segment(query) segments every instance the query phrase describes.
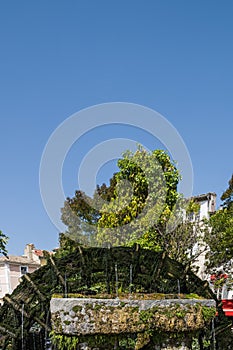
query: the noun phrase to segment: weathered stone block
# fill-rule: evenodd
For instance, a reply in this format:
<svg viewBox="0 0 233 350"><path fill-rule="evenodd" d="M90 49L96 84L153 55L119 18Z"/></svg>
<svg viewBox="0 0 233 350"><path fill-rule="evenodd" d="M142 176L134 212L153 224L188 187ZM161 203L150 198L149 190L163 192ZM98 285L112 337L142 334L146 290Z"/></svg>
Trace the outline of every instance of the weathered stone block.
<svg viewBox="0 0 233 350"><path fill-rule="evenodd" d="M164 338L158 340L158 345L155 345L154 349L174 350L190 350L191 335L203 328L208 324L215 315L215 300L185 299L155 300L105 299L83 298L78 299L74 298L67 299L61 298L53 298L51 301L51 310L53 331L57 334L62 334L66 336L86 336L107 335L138 334L135 349L139 349L149 342L148 334L163 334ZM86 349L92 349L94 348L85 343Z"/></svg>

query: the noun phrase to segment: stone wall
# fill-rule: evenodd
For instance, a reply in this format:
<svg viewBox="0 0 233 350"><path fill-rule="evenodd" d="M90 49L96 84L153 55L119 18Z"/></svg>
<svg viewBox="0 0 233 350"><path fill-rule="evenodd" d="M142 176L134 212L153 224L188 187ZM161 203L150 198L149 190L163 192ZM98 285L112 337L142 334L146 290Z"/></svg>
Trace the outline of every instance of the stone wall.
<svg viewBox="0 0 233 350"><path fill-rule="evenodd" d="M155 339L158 334L158 340L153 349L190 349L191 338L194 333L199 331L209 324L211 320L215 315L215 300L185 299L155 300L106 299L84 298L72 298L68 299L60 298L53 298L51 301L52 326L55 334L61 334L65 336L88 337L99 335L118 336L122 336L122 334L137 334L137 340L135 344L135 349L140 349L149 341L152 334ZM87 341L87 349L91 349L88 345Z"/></svg>

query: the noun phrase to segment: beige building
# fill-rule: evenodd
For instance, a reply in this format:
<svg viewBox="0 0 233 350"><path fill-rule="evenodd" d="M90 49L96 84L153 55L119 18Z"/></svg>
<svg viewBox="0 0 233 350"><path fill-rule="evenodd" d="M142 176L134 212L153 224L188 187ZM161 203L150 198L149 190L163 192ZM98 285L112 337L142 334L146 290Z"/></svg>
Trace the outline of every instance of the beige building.
<svg viewBox="0 0 233 350"><path fill-rule="evenodd" d="M33 272L45 263L43 256L43 251L36 249L33 244L27 244L24 251L24 255L20 256L14 256L10 255L7 257L0 257L0 303L2 303L3 297L7 294L11 294L20 282L20 279L24 274Z"/></svg>

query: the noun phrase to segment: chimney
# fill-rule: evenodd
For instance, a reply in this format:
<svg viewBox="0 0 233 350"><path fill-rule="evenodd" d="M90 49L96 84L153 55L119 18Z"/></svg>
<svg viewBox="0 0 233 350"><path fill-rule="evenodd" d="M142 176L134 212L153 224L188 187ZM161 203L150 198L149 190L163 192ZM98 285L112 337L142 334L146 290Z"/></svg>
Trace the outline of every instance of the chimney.
<svg viewBox="0 0 233 350"><path fill-rule="evenodd" d="M24 255L27 256L29 260L33 260L33 254L34 244L27 244L24 251Z"/></svg>

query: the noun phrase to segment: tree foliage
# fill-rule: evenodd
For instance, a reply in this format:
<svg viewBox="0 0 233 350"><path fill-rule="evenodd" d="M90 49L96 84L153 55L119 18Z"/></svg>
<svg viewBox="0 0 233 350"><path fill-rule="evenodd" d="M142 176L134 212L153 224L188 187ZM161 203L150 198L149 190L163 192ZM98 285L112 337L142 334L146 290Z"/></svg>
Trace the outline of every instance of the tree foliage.
<svg viewBox="0 0 233 350"><path fill-rule="evenodd" d="M210 219L211 231L207 232L206 239L210 248L210 251L208 255L209 261L209 267L215 267L224 265L227 266L233 257L233 174L228 185L228 187L221 197L223 203L221 207Z"/></svg>
<svg viewBox="0 0 233 350"><path fill-rule="evenodd" d="M160 227L164 226L170 216L179 196L177 191L177 187L180 177L178 170L165 151L157 150L150 153L139 147L135 154L128 151L124 153L123 157L118 161L119 172L113 175L110 181L110 185L97 186L94 196L91 198L81 191L76 191L74 198L67 198L62 209L62 220L68 228L66 232L69 236L82 244L86 244L90 237L97 235L97 239L100 244L106 242L106 238L109 234L109 229L115 229L114 236L111 240L111 244L116 245L122 244L122 240L116 235L119 230L122 239L127 232L127 241L125 238L123 243L134 240L138 237L145 231L150 230L154 223L158 222ZM150 243L145 239L145 246Z"/></svg>
<svg viewBox="0 0 233 350"><path fill-rule="evenodd" d="M7 256L7 251L6 246L8 241L8 237L0 230L0 254L1 254L5 256Z"/></svg>
<svg viewBox="0 0 233 350"><path fill-rule="evenodd" d="M221 197L221 199L223 202L223 208L225 208L230 212L232 213L233 207L233 173L232 176L228 183L228 187L224 192Z"/></svg>
<svg viewBox="0 0 233 350"><path fill-rule="evenodd" d="M186 264L193 262L200 252L193 249L201 235L196 223L184 222L184 213L183 208L184 200L177 190L178 183L181 178L175 163L171 159L167 152L163 150L157 150L149 152L139 146L138 150L134 154L127 150L118 161L119 170L110 180L110 185L97 186L95 193L92 199L80 191L76 191L74 198L67 198L62 213L62 219L68 228L66 234L72 239L82 244L102 246L111 245L115 246L124 245L132 245L136 243L145 248L163 252L168 256ZM191 202L189 206L190 211L196 211L196 204ZM62 240L64 246L64 234Z"/></svg>
<svg viewBox="0 0 233 350"><path fill-rule="evenodd" d="M90 199L84 192L77 190L73 198L67 198L62 209L62 215L61 217L63 222L67 227L66 233L69 237L71 239L84 245L88 244L90 238L94 231L95 234L95 227L97 223L100 216L100 212L91 205L89 203Z"/></svg>
<svg viewBox="0 0 233 350"><path fill-rule="evenodd" d="M98 231L97 238L99 242L103 242L109 239L112 244L117 245L138 242L144 247L156 248L158 244L158 232L164 230L168 220L179 196L177 191L177 187L180 177L179 173L175 166L168 155L165 151L157 150L150 153L140 147L134 154L128 151L123 154L123 158L118 161L119 172L115 176L117 183L114 194L109 203L105 203L101 209L102 213L101 217L98 222Z"/></svg>
<svg viewBox="0 0 233 350"><path fill-rule="evenodd" d="M102 201L106 201L109 202L114 196L114 191L116 184L115 173L110 180L110 185L102 184L101 186L97 185L93 198L91 198L81 191L77 190L73 198L67 198L61 211L61 218L63 222L67 227L65 234L67 236L71 239L81 244L86 245L90 244L94 245L96 243L94 242L97 228L97 224L102 215L100 209L102 205ZM63 241L63 245L65 237L61 234Z"/></svg>

